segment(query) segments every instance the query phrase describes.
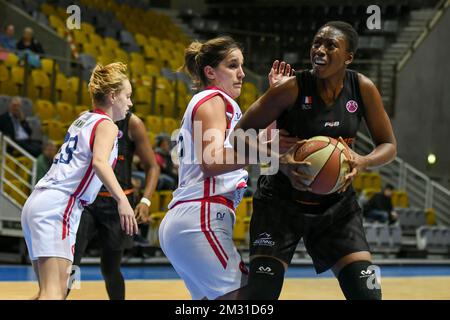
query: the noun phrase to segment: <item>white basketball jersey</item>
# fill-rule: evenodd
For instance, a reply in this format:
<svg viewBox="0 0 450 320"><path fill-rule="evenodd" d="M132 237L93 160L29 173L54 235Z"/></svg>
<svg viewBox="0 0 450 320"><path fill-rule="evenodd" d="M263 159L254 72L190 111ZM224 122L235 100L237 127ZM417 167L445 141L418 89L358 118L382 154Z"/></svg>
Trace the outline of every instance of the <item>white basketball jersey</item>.
<svg viewBox="0 0 450 320"><path fill-rule="evenodd" d="M101 121L113 121L105 114L97 110L93 112L87 112L82 115L72 123L64 139L64 142L55 158L51 167L45 176L36 184L35 188L47 188L60 190L68 193L88 204L94 201L102 185L102 183L95 173L92 166L92 152L96 128ZM114 167L117 158L118 150L118 142L117 136L108 162Z"/></svg>
<svg viewBox="0 0 450 320"><path fill-rule="evenodd" d="M211 88L194 95L189 103L184 115L180 131L177 138L178 157L180 162L179 169L179 183L178 188L174 191L172 200L169 204L169 209L179 202L198 200L216 196L222 196L231 201L236 209L242 198L247 186L248 172L243 169L236 170L231 172L212 177L207 177L200 168L201 159L198 159L194 148L194 142L192 136L194 129L194 122L195 113L201 104L215 96L220 95L226 103L227 128L230 129L227 133L224 143L225 148L232 148L229 139L230 133L235 126L242 115L239 105L229 96L218 88Z"/></svg>

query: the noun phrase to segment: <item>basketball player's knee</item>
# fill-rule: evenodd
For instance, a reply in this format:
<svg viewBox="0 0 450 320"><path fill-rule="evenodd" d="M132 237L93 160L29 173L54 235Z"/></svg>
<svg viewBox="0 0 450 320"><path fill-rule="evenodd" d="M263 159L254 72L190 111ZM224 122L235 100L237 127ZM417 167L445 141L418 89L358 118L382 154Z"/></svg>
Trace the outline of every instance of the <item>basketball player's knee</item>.
<svg viewBox="0 0 450 320"><path fill-rule="evenodd" d="M373 267L372 263L368 261L355 261L345 266L338 274L338 280L341 288L347 300L381 300L382 296L381 288L379 280L379 276Z"/></svg>
<svg viewBox="0 0 450 320"><path fill-rule="evenodd" d="M248 294L250 300L275 300L279 298L283 283L285 270L283 265L279 260L269 257L259 257L254 259L250 263L250 273L248 285Z"/></svg>

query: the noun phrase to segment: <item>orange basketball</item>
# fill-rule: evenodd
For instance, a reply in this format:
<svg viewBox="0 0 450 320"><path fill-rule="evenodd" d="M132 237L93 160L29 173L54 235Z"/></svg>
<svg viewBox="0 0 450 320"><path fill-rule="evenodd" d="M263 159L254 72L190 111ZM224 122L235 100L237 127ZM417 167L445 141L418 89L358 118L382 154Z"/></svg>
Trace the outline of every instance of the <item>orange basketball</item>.
<svg viewBox="0 0 450 320"><path fill-rule="evenodd" d="M305 167L303 172L308 175L314 177L312 181L309 185L313 193L320 194L329 194L337 191L343 186L345 175L349 173L350 169L349 164L344 161L350 158L350 153L346 146L334 138L323 136L317 136L311 138L297 150L294 157L296 161L308 161L312 165Z"/></svg>

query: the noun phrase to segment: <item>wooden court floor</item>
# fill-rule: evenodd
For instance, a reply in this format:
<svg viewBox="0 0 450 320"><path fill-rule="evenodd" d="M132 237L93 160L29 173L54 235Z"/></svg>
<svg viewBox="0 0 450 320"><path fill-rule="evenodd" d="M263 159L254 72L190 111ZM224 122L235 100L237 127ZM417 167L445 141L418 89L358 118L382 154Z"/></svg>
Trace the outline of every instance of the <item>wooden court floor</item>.
<svg viewBox="0 0 450 320"><path fill-rule="evenodd" d="M382 278L383 299L389 300L393 299L398 300L431 299L436 300L444 299L450 301L450 277L434 277L414 277ZM190 295L181 280L126 280L126 299L141 300L190 300ZM287 278L284 284L281 299L294 300L339 300L344 299L336 280L331 278L327 279L304 279ZM31 298L37 291L37 282L0 282L0 300L6 300L13 299L18 300ZM108 298L102 281L82 281L80 289L74 290L68 299L89 300L100 300Z"/></svg>

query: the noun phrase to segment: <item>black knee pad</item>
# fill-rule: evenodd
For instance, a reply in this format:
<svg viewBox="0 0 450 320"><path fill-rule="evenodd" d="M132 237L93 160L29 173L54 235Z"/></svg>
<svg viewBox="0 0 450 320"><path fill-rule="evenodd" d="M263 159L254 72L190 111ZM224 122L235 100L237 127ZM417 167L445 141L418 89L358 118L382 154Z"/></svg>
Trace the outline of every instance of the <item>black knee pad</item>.
<svg viewBox="0 0 450 320"><path fill-rule="evenodd" d="M338 279L341 288L347 300L381 300L382 296L380 282L379 268L373 265L368 261L356 261L347 265L339 272Z"/></svg>
<svg viewBox="0 0 450 320"><path fill-rule="evenodd" d="M283 283L285 270L283 264L277 259L269 257L257 257L250 262L250 269L248 283L248 298L251 300L275 300L279 298Z"/></svg>

